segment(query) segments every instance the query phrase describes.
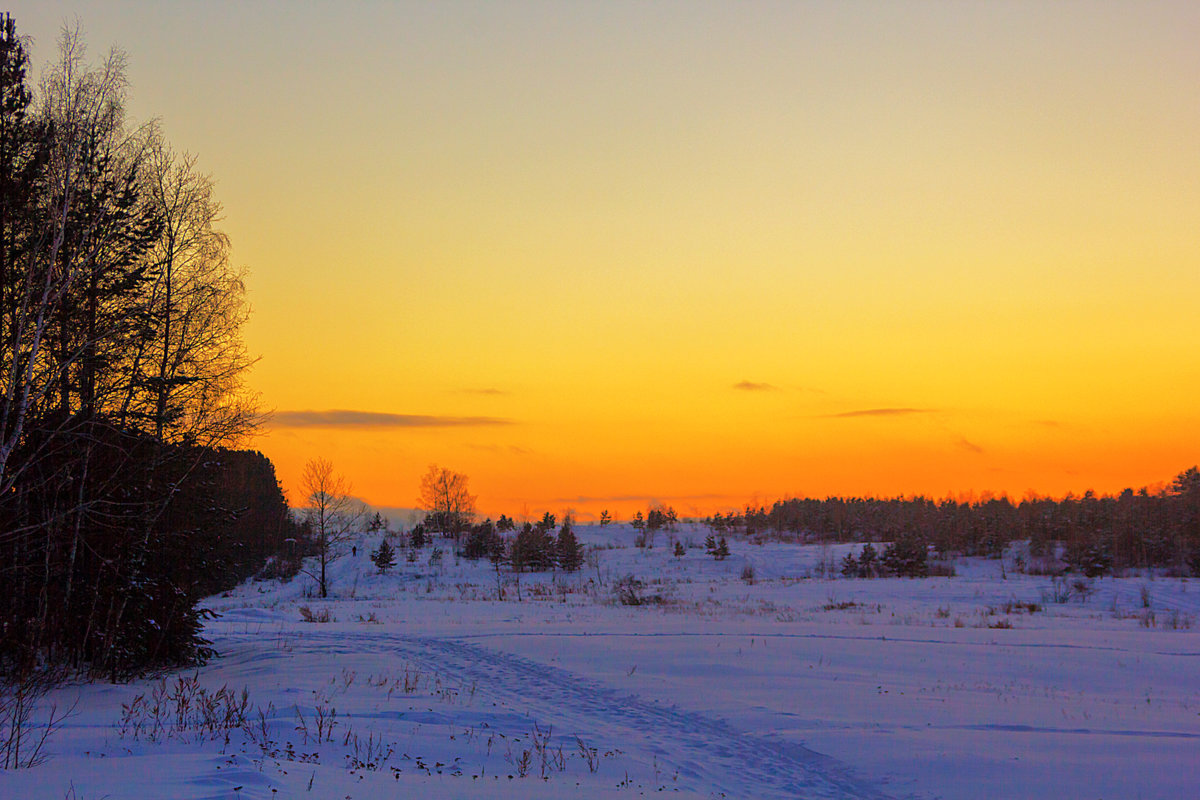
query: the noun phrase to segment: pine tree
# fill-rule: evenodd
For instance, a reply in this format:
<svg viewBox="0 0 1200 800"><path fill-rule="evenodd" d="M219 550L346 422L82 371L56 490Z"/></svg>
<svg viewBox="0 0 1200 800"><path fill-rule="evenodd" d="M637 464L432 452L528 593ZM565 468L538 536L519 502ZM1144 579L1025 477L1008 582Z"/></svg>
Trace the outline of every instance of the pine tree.
<svg viewBox="0 0 1200 800"><path fill-rule="evenodd" d="M901 577L924 577L928 576L927 553L927 546L923 539L911 535L899 538L888 546L880 560L883 571Z"/></svg>
<svg viewBox="0 0 1200 800"><path fill-rule="evenodd" d="M686 553L686 549L682 542L683 541L676 540L674 547L674 556L678 558L682 558Z"/></svg>
<svg viewBox="0 0 1200 800"><path fill-rule="evenodd" d="M718 540L716 550L713 557L718 561L726 559L730 554L730 550L725 537L721 536Z"/></svg>
<svg viewBox="0 0 1200 800"><path fill-rule="evenodd" d="M413 550L424 547L427 542L427 538L423 524L417 524L412 530L410 534L410 545Z"/></svg>
<svg viewBox="0 0 1200 800"><path fill-rule="evenodd" d="M385 537L381 542L378 548L371 553L371 560L379 570L381 574L386 573L391 567L395 566L395 552L393 548Z"/></svg>
<svg viewBox="0 0 1200 800"><path fill-rule="evenodd" d="M878 554L872 544L868 542L864 545L859 556L858 565L858 571L859 577L866 578L874 577L877 571Z"/></svg>
<svg viewBox="0 0 1200 800"><path fill-rule="evenodd" d="M583 551L570 525L565 523L558 534L556 545L556 554L558 565L566 571L571 572L577 571L582 566L584 558Z"/></svg>
<svg viewBox="0 0 1200 800"><path fill-rule="evenodd" d="M725 559L731 554L725 537L721 536L714 542L711 533L706 539L706 550L715 560L720 561Z"/></svg>

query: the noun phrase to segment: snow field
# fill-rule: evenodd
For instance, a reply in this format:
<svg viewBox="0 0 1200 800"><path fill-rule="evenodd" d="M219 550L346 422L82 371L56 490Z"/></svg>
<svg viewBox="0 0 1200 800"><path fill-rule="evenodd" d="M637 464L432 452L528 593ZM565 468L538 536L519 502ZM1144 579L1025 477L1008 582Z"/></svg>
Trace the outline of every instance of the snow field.
<svg viewBox="0 0 1200 800"><path fill-rule="evenodd" d="M222 615L207 630L222 656L203 668L123 686L64 687L54 699L77 710L53 738L45 766L0 775L0 796L13 798L522 797L628 797L663 792L682 797L1157 798L1196 796L1200 790L1200 588L1181 579L1104 578L1059 604L1050 578L1001 572L998 561L958 559L956 578L857 580L825 577L851 546L755 545L731 538L732 557L717 563L702 552L704 529L682 526L677 536L691 545L683 558L672 557L665 532L650 550L634 548L630 528L615 526L576 531L596 555L575 575L501 575L485 562L456 561L447 547L440 566L400 557L391 574L379 575L366 557L379 538L364 535L357 552L334 563L333 598L315 600L308 580L246 584L206 604ZM245 689L244 723L222 730L197 708L238 702ZM613 587L633 575L643 605L621 606Z"/></svg>

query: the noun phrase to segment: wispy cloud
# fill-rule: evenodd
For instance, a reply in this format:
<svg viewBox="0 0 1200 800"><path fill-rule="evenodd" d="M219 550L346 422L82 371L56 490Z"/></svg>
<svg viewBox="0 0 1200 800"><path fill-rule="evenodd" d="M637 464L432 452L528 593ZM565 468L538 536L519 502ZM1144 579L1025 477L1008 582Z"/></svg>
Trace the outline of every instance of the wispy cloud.
<svg viewBox="0 0 1200 800"><path fill-rule="evenodd" d="M984 450L982 447L968 440L964 437L960 437L957 443L958 447L968 452L976 454L983 454Z"/></svg>
<svg viewBox="0 0 1200 800"><path fill-rule="evenodd" d="M906 408L900 407L890 408L877 408L856 410L827 415L828 418L891 417L933 413L934 409Z"/></svg>
<svg viewBox="0 0 1200 800"><path fill-rule="evenodd" d="M706 494L682 495L650 495L646 494L587 496L583 495L579 496L554 498L551 502L558 503L626 502L635 502L692 501L723 500L738 497L734 495L710 493Z"/></svg>
<svg viewBox="0 0 1200 800"><path fill-rule="evenodd" d="M461 390L462 393L483 396L506 396L510 393L504 390L492 387L486 387L484 388L466 388Z"/></svg>
<svg viewBox="0 0 1200 800"><path fill-rule="evenodd" d="M744 380L733 385L733 388L737 390L754 392L761 391L777 391L779 388L769 383L761 382L755 382Z"/></svg>
<svg viewBox="0 0 1200 800"><path fill-rule="evenodd" d="M271 426L279 428L400 428L493 426L512 424L512 420L490 417L397 414L338 409L328 410L301 410L276 412L270 422Z"/></svg>
<svg viewBox="0 0 1200 800"><path fill-rule="evenodd" d="M468 448L478 451L485 452L508 455L522 456L534 454L532 450L516 445L474 444L467 444Z"/></svg>

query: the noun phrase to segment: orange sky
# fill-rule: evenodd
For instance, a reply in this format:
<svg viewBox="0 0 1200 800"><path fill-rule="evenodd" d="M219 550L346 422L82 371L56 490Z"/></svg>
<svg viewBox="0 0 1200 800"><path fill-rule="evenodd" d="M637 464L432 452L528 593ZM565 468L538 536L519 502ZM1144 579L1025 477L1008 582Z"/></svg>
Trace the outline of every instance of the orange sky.
<svg viewBox="0 0 1200 800"><path fill-rule="evenodd" d="M430 462L466 473L485 513L629 513L661 500L690 515L788 495L1106 491L1164 481L1200 460L1200 101L1200 5L1191 2L603 3L94 3L41 1L9 3L39 65L51 57L58 26L77 16L96 54L117 42L129 53L131 118L160 117L175 148L194 151L216 179L237 261L251 268L249 346L262 357L250 381L277 415L258 441L291 493L306 458L329 457L368 503L411 507Z"/></svg>

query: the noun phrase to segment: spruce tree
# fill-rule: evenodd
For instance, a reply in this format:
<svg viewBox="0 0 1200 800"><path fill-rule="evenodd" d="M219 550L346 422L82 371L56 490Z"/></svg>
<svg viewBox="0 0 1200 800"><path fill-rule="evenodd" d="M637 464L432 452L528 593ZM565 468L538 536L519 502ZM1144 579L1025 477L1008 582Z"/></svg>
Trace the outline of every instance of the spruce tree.
<svg viewBox="0 0 1200 800"><path fill-rule="evenodd" d="M716 547L712 554L715 560L722 561L730 555L730 551L725 537L721 536L717 541Z"/></svg>
<svg viewBox="0 0 1200 800"><path fill-rule="evenodd" d="M577 571L582 566L584 558L582 549L570 525L565 522L558 535L556 543L556 555L558 565L566 571L571 572Z"/></svg>
<svg viewBox="0 0 1200 800"><path fill-rule="evenodd" d="M395 551L388 541L385 537L381 542L378 548L371 553L371 559L382 575L386 572L395 565Z"/></svg>

